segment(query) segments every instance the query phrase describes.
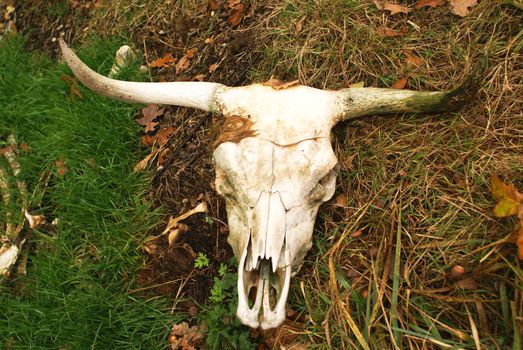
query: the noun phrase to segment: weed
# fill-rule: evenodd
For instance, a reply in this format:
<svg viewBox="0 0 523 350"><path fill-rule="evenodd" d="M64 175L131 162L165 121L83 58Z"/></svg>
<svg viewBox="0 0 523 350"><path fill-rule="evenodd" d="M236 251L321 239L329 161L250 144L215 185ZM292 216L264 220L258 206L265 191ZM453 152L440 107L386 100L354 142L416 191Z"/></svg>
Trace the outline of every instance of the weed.
<svg viewBox="0 0 523 350"><path fill-rule="evenodd" d="M200 251L197 255L197 256L194 263L195 268L201 269L209 266L209 260L205 253L201 252Z"/></svg>

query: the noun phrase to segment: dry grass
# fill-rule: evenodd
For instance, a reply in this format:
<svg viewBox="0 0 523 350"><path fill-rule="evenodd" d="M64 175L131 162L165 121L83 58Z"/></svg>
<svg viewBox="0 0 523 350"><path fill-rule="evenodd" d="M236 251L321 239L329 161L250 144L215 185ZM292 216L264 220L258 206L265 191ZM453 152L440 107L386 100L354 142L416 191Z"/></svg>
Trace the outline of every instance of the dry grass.
<svg viewBox="0 0 523 350"><path fill-rule="evenodd" d="M233 85L242 85L266 80L273 75L283 80L299 79L301 83L317 87L335 89L364 81L365 86L388 87L401 77L408 77L408 89L448 89L461 81L484 53L488 53L489 63L484 85L475 101L459 113L431 116L374 117L342 124L335 129L334 145L340 164L337 195L347 196L346 204L340 205L333 200L321 209L315 236L315 246L303 270L294 280L290 300L293 307L305 316L303 341L321 348L423 349L438 348L519 348L523 326L522 270L509 241L514 222L492 218L493 200L489 192L489 177L496 172L523 189L523 68L521 52L522 11L483 0L466 19L451 15L448 7L412 10L412 14L391 16L377 10L371 1L341 0L320 1L288 0L267 4L251 2L249 13L240 27L233 31L218 14L210 19L205 6L195 1L165 2L167 1L112 1L85 22L88 28L106 28L108 34L127 32L148 61L170 51L182 54L188 48L199 47L200 51L190 73L204 72L211 63L220 62L221 68L205 79ZM176 190L190 192L178 181L180 163L164 178L163 197L177 197ZM448 274L454 265L465 267L465 276L478 284L463 290ZM209 178L209 162L196 159L189 169L194 177ZM196 136L198 146L205 147L212 142L209 121ZM385 27L397 30L408 28L407 35L393 38L379 36L379 29ZM424 64L412 67L406 64L406 50L423 59ZM193 115L179 109L172 121L181 125ZM180 79L169 69L159 72L162 79ZM219 201L214 207L215 215L225 220ZM204 46L203 41L211 35L216 44ZM165 179L177 182L169 187ZM304 27L296 33L300 21ZM416 1L402 1L409 6Z"/></svg>

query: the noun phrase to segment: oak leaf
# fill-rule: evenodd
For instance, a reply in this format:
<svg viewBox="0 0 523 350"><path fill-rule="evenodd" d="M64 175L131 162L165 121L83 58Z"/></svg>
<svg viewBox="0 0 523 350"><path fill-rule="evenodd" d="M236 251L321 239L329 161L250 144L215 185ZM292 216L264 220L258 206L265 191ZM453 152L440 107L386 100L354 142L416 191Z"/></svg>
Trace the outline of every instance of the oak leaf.
<svg viewBox="0 0 523 350"><path fill-rule="evenodd" d="M147 64L148 67L155 68L160 68L167 67L171 64L176 63L177 59L172 56L172 54L167 54L167 55Z"/></svg>
<svg viewBox="0 0 523 350"><path fill-rule="evenodd" d="M444 5L446 2L446 0L420 0L422 1L418 1L415 6L417 8L426 7L430 7L435 8Z"/></svg>
<svg viewBox="0 0 523 350"><path fill-rule="evenodd" d="M452 13L453 13L459 16L464 17L468 15L470 11L469 8L474 6L477 5L477 0L450 0L450 2L452 9Z"/></svg>

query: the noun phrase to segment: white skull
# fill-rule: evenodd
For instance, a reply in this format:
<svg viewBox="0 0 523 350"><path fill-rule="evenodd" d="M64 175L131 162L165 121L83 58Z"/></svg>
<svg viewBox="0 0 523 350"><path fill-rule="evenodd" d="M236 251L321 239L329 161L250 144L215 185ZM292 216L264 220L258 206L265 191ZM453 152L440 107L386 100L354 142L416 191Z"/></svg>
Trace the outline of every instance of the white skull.
<svg viewBox="0 0 523 350"><path fill-rule="evenodd" d="M285 307L291 274L298 270L312 244L312 232L319 205L332 197L335 189L335 168L337 161L330 143L330 121L324 116L325 108L333 105L332 96L327 94L319 99L318 90L301 86L291 87L284 91L260 85L254 85L247 89L232 89L222 95L223 104L229 106L226 112L235 116L225 119L224 135L226 135L214 152L214 160L216 171L216 190L226 199L229 230L228 241L239 261L238 276L238 316L242 322L252 327L274 328L285 320ZM288 104L290 94L301 103ZM239 140L234 135L243 133L246 137Z"/></svg>
<svg viewBox="0 0 523 350"><path fill-rule="evenodd" d="M252 327L272 328L280 325L285 320L285 308L291 274L298 270L312 244L312 232L319 205L332 197L335 186L335 168L337 161L330 144L330 130L337 122L366 115L405 112L435 112L456 109L471 99L479 88L480 75L485 63L459 87L449 91L435 92L371 88L353 88L334 91L316 89L300 85L291 85L284 90L258 84L232 88L208 82L140 83L109 79L98 74L82 63L60 38L60 44L65 60L79 80L94 91L109 97L132 102L169 104L201 109L225 115L225 126L213 155L216 168L216 189L226 200L230 234L228 240L239 262L238 277L238 316L242 322Z"/></svg>

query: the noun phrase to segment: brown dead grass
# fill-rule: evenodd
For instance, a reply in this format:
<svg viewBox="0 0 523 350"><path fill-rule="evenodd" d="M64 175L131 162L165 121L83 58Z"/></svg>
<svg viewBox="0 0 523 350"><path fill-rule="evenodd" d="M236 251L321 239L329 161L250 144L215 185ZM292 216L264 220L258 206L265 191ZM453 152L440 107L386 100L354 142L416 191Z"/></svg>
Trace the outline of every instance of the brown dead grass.
<svg viewBox="0 0 523 350"><path fill-rule="evenodd" d="M493 199L489 192L489 177L496 172L523 189L523 68L519 35L523 17L522 11L483 0L466 19L453 16L448 7L414 10L408 15L391 15L377 10L371 1L336 0L312 2L301 0L251 3L242 24L233 30L227 23L227 12L221 8L211 17L206 6L196 1L102 1L103 7L93 10L77 28L74 40L85 40L90 31L103 29L102 35L127 33L148 62L170 52L181 58L188 48L199 48L189 70L177 76L173 67L153 72L163 80L186 80L205 72L205 80L240 86L267 80L272 76L321 88L338 89L363 81L365 86L388 87L400 78L408 77L407 89L447 89L457 85L487 51L489 62L484 84L476 100L460 112L448 115L376 117L344 123L334 129L334 146L340 165L337 194L346 195L347 201L341 205L331 201L321 208L315 236L315 245L301 273L293 280L291 305L303 315L302 341L315 346L341 349L364 348L509 348L521 340L523 325L522 270L509 241L514 222L492 218ZM162 177L153 194L174 211L184 211L183 199L203 192L211 197L211 217L226 221L222 202L213 194L210 156L214 125L219 121L201 113L174 107L167 121L178 128L177 135L184 135L203 118L207 118L188 143L181 146L180 155ZM474 280L471 286L449 278L449 270L457 264L466 268L462 279ZM381 29L408 30L405 36L381 37ZM407 65L405 51L424 60L420 66ZM220 64L214 74L207 71L212 63ZM223 234L217 225L213 237ZM213 37L213 44L204 44L208 37ZM173 150L179 146L173 138ZM402 1L411 6L416 1Z"/></svg>

